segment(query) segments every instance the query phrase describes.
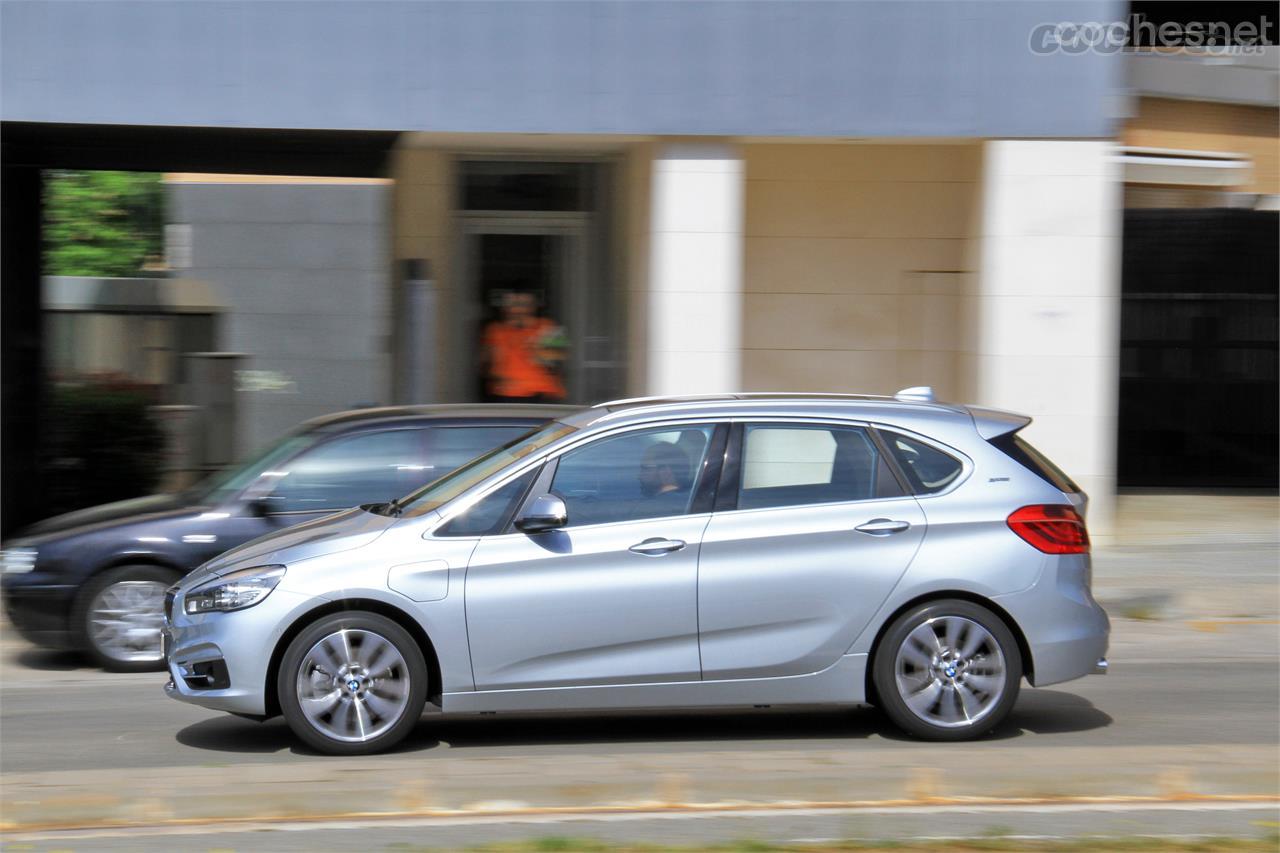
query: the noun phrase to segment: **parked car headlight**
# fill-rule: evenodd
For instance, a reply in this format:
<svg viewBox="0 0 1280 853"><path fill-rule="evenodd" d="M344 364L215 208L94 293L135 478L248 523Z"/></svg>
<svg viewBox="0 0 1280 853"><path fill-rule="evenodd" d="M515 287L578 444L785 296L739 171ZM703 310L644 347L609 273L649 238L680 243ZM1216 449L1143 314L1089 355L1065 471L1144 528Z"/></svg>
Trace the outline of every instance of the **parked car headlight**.
<svg viewBox="0 0 1280 853"><path fill-rule="evenodd" d="M35 567L37 556L37 549L27 547L18 547L0 551L0 573L7 574L15 574L31 572Z"/></svg>
<svg viewBox="0 0 1280 853"><path fill-rule="evenodd" d="M262 601L276 587L286 570L284 566L274 565L255 567L237 571L221 576L194 588L185 594L183 607L186 614L197 614L211 612L225 612L248 608Z"/></svg>

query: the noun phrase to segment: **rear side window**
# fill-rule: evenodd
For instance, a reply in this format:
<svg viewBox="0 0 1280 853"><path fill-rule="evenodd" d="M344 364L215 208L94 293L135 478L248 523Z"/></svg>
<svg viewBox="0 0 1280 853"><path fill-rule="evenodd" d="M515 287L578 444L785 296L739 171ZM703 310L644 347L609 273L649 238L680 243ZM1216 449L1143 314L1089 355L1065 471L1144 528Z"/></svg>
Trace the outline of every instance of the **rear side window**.
<svg viewBox="0 0 1280 853"><path fill-rule="evenodd" d="M881 431L881 434L907 478L914 492L918 494L933 494L944 490L958 478L963 470L963 464L957 459L933 446L894 432Z"/></svg>
<svg viewBox="0 0 1280 853"><path fill-rule="evenodd" d="M1080 488L1070 477L1024 439L1015 433L1009 433L990 440L991 444L1054 487L1066 493L1080 492Z"/></svg>
<svg viewBox="0 0 1280 853"><path fill-rule="evenodd" d="M901 495L901 489L865 429L819 426L747 425L744 436L741 482L737 505L739 509L768 508L864 500Z"/></svg>

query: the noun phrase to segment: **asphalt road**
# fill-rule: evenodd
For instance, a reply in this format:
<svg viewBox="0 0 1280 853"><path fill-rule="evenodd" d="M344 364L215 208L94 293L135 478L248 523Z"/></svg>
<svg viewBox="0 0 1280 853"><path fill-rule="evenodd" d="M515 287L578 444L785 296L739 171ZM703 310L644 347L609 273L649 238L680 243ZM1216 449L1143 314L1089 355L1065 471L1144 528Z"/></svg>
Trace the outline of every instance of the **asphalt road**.
<svg viewBox="0 0 1280 853"><path fill-rule="evenodd" d="M1020 835L1275 833L1280 786L1280 642L1273 543L1251 550L1251 600L1228 602L1211 617L1180 614L1157 622L1115 618L1110 673L1044 689L1025 688L1011 717L993 736L978 743L939 745L905 740L875 710L622 715L572 718L490 717L448 721L426 717L403 746L389 755L344 759L316 755L300 747L282 722L253 723L165 699L162 674L122 675L97 672L76 656L35 651L0 626L0 784L7 843L38 849L336 849L415 845L454 847L489 841L555 835L690 843L730 839L910 838L1009 833ZM112 821L150 825L148 830L103 828ZM1009 802L1010 798L1039 798L1035 807ZM726 804L747 804L748 811L726 811ZM981 809L963 798L987 798ZM1183 604L1199 596L1183 589ZM263 820L252 826L227 821Z"/></svg>

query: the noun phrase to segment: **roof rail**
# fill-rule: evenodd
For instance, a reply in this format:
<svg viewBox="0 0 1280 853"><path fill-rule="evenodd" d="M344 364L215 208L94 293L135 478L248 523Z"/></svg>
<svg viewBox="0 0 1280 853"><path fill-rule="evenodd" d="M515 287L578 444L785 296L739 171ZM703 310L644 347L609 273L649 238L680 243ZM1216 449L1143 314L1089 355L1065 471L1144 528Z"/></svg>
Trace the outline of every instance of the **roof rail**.
<svg viewBox="0 0 1280 853"><path fill-rule="evenodd" d="M610 400L595 404L590 408L607 408L612 406L670 402L709 400L727 400L738 399L735 395L727 393L715 394L662 395L660 395Z"/></svg>

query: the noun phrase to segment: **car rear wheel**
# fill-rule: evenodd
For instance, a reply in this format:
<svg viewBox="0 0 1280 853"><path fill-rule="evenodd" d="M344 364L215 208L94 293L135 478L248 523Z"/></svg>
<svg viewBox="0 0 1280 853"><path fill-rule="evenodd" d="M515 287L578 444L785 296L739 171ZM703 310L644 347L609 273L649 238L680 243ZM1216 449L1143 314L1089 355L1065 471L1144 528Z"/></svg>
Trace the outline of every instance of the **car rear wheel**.
<svg viewBox="0 0 1280 853"><path fill-rule="evenodd" d="M898 617L880 641L873 664L873 678L880 706L893 722L908 733L930 740L960 740L976 738L990 731L1006 717L1017 700L1023 665L1017 641L1004 621L988 609L962 599L927 602Z"/></svg>
<svg viewBox="0 0 1280 853"><path fill-rule="evenodd" d="M163 625L163 602L166 589L178 578L177 574L159 567L140 565L111 569L93 578L81 594L76 619L84 646L97 663L108 670L123 672L155 671L165 668L160 636Z"/></svg>
<svg viewBox="0 0 1280 853"><path fill-rule="evenodd" d="M367 754L386 750L404 738L418 722L427 697L429 673L421 650L410 634L392 620L374 613L354 612L327 616L301 632L290 644L282 660L277 685L283 714L294 733L311 747L325 753L345 755Z"/></svg>

